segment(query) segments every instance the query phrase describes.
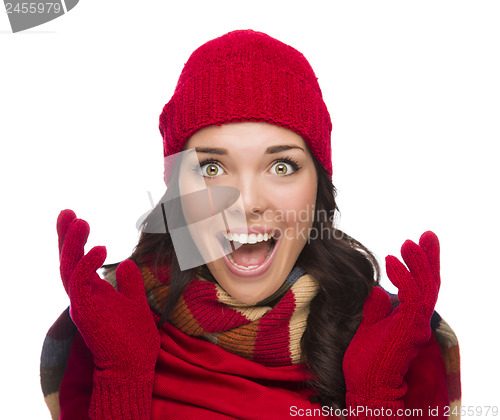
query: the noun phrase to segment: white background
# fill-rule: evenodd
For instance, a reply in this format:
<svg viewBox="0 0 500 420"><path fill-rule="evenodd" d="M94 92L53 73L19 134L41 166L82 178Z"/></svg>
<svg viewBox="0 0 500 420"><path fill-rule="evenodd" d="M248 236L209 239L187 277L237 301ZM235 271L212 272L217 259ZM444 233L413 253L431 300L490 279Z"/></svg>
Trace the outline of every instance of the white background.
<svg viewBox="0 0 500 420"><path fill-rule="evenodd" d="M498 336L499 253L498 146L500 138L500 3L496 1L268 1L194 1L94 2L83 0L67 15L31 30L12 35L6 13L0 14L0 99L2 260L0 317L2 325L0 415L1 419L50 419L39 386L39 355L45 332L69 302L59 279L55 222L60 209L70 208L91 224L90 246L101 244L108 246L108 262L120 261L130 255L138 237L134 222L149 208L148 190L157 200L163 192L162 141L157 127L160 110L170 98L183 65L192 51L204 42L234 29L250 28L265 32L302 51L315 69L333 120L333 166L343 229L373 250L382 263L386 253L397 254L405 238L416 240L423 231L431 229L440 237L442 249L442 286L437 309L455 330L460 339L464 406L500 405L499 389Z"/></svg>

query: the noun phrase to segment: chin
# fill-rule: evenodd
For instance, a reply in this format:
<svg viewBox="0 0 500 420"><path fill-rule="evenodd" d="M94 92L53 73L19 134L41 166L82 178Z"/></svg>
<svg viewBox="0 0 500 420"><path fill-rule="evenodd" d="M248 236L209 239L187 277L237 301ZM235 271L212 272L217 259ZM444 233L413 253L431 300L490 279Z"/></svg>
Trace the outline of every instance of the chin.
<svg viewBox="0 0 500 420"><path fill-rule="evenodd" d="M217 282L231 297L244 304L255 304L269 297L279 289L292 269L294 264L277 264L260 276L240 277L228 269L226 262L221 259L207 264L207 266Z"/></svg>

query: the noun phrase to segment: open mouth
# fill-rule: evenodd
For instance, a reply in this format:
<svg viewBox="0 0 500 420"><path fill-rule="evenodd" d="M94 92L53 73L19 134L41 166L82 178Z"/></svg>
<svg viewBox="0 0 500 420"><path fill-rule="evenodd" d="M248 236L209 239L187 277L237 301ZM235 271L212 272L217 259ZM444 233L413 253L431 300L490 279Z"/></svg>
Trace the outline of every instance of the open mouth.
<svg viewBox="0 0 500 420"><path fill-rule="evenodd" d="M275 230L263 233L244 233L224 232L221 234L223 238L223 242L230 244L233 251L225 254L224 259L229 270L238 275L246 277L259 275L266 271L271 264L275 254L279 240L279 232Z"/></svg>

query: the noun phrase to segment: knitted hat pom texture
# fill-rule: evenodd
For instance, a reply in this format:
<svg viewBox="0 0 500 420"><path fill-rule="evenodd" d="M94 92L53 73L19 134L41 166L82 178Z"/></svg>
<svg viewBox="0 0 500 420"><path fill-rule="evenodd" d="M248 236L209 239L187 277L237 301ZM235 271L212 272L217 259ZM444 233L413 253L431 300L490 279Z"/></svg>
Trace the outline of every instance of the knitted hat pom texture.
<svg viewBox="0 0 500 420"><path fill-rule="evenodd" d="M331 176L332 172L331 153L331 137L332 123L313 69L301 52L263 33L250 30L237 30L229 33L206 43L194 51L184 66L171 100L165 105L161 114L159 127L163 138L164 156L169 156L181 151L188 139L196 132L204 127L242 121L261 121L288 128L302 137L315 157Z"/></svg>

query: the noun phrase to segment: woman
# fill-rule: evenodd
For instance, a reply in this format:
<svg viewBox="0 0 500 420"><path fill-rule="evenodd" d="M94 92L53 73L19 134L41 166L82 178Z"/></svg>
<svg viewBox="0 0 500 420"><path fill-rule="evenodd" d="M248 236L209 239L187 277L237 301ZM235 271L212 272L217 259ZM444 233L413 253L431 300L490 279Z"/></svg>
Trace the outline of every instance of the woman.
<svg viewBox="0 0 500 420"><path fill-rule="evenodd" d="M95 247L85 255L83 249L90 230L71 210L60 213L58 227L62 279L71 301L70 316L63 315L49 337L42 356L42 366L55 342L71 347L65 371L51 389L45 380L45 395L60 393L61 418L281 418L293 416L331 415L352 418L443 418L453 414L449 407L459 399L458 367L448 361L449 349L457 348L452 331L442 338L447 326L434 311L440 283L438 238L430 231L423 234L418 245L408 240L400 250L407 267L392 255L386 258L387 275L398 288L399 301L378 287L378 265L367 248L334 227L336 207L331 179L330 117L312 68L300 52L264 34L252 31L235 31L200 46L186 63L174 94L160 116L160 130L163 135L167 194L143 224L143 232L133 255L121 264L107 266L105 282L95 272L105 261L105 248ZM66 325L66 341L53 338Z"/></svg>

